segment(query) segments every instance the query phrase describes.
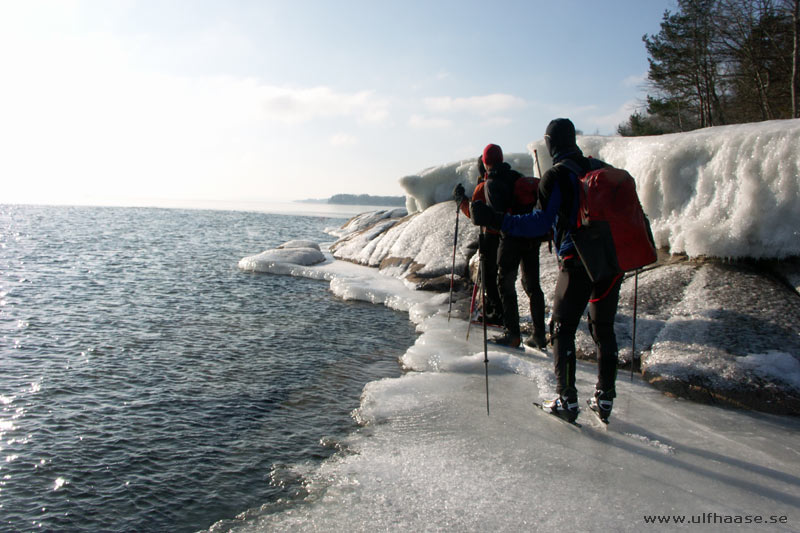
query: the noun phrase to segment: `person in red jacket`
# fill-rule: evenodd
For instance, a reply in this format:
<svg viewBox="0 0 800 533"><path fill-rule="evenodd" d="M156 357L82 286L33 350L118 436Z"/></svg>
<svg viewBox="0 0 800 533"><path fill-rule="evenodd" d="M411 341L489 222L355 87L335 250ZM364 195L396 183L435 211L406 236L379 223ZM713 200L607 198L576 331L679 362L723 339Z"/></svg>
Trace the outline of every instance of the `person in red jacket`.
<svg viewBox="0 0 800 533"><path fill-rule="evenodd" d="M516 281L521 266L522 287L529 299L533 330L526 343L533 347L542 348L546 347L545 326L545 304L543 292L540 287L539 258L541 239L512 235L501 230L498 251L498 286L503 307L504 327L504 334L492 340L497 343L514 347L519 346L521 339ZM488 144L484 150L483 159L487 174L486 189L487 205L501 213L511 213L516 202L515 185L523 175L511 169L510 165L505 162L501 147L495 144Z"/></svg>
<svg viewBox="0 0 800 533"><path fill-rule="evenodd" d="M493 229L481 228L484 232L482 249L481 247L483 265L486 278L485 282L486 298L486 319L488 324L503 325L502 305L497 284L497 252L500 236L499 232ZM485 188L486 171L481 155L477 159L479 175L478 181L472 196L472 201L486 201ZM470 200L466 198L464 187L459 183L455 188L453 194L454 199L459 205L462 212L469 218L470 214Z"/></svg>
<svg viewBox="0 0 800 533"><path fill-rule="evenodd" d="M529 298L533 330L531 336L524 342L533 347L542 348L546 347L545 326L545 306L544 295L540 287L539 266L539 251L542 239L516 236L501 231L497 251L497 286L502 306L504 333L491 339L498 344L517 347L521 344L521 333L516 285L518 272L522 266L522 287ZM522 175L505 162L501 147L495 144L490 144L483 150L482 161L486 169L486 176L483 199L478 200L500 213L510 213L516 204L515 193L515 185Z"/></svg>

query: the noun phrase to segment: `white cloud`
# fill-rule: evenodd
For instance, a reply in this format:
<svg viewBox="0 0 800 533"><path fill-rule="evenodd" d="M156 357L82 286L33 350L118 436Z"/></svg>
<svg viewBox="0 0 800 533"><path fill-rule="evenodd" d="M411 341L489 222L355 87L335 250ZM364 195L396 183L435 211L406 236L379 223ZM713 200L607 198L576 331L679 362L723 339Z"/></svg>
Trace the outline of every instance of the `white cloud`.
<svg viewBox="0 0 800 533"><path fill-rule="evenodd" d="M622 80L621 85L624 87L629 87L638 88L644 85L648 78L648 73L642 73L637 75L632 75Z"/></svg>
<svg viewBox="0 0 800 533"><path fill-rule="evenodd" d="M264 85L257 88L265 118L291 124L306 122L316 119L350 116L361 122L372 123L383 123L389 116L387 101L375 97L371 91L363 91L352 93L339 93L328 87L299 88L287 88Z"/></svg>
<svg viewBox="0 0 800 533"><path fill-rule="evenodd" d="M508 126L515 121L509 117L497 116L495 117L489 117L485 122L487 126L498 127Z"/></svg>
<svg viewBox="0 0 800 533"><path fill-rule="evenodd" d="M423 115L415 114L410 117L408 123L412 128L423 129L440 129L451 128L453 124L451 120L443 118L429 117Z"/></svg>
<svg viewBox="0 0 800 533"><path fill-rule="evenodd" d="M626 102L621 105L613 112L605 115L585 115L582 121L584 124L583 129L585 133L590 134L594 128L604 133L616 132L617 126L622 123L627 121L631 114L642 106L640 101L634 99Z"/></svg>
<svg viewBox="0 0 800 533"><path fill-rule="evenodd" d="M424 101L425 106L431 111L440 113L465 112L483 116L525 107L527 104L525 100L513 95L497 93L483 96L463 97L436 97L426 98Z"/></svg>
<svg viewBox="0 0 800 533"><path fill-rule="evenodd" d="M344 133L337 133L330 138L329 141L331 145L337 147L348 146L352 146L358 144L358 139L354 136Z"/></svg>

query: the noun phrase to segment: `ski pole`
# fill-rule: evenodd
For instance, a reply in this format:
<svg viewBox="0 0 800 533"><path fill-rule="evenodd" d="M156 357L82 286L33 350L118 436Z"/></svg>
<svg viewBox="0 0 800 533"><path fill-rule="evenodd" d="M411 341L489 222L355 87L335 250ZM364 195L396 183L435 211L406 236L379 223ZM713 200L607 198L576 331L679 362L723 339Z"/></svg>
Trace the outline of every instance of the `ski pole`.
<svg viewBox="0 0 800 533"><path fill-rule="evenodd" d="M482 253L484 232L482 227L479 237L479 251L481 286L481 299L482 311L483 333L484 357L485 371L486 397L487 417L490 413L489 408L489 395L488 372L488 352L487 329L486 315L485 296L484 271L484 258Z"/></svg>
<svg viewBox="0 0 800 533"><path fill-rule="evenodd" d="M543 176L541 170L538 157L538 151L534 148L534 155L535 165L537 169L539 178L541 180ZM549 252L553 254L553 239L552 234L548 240L548 244Z"/></svg>
<svg viewBox="0 0 800 533"><path fill-rule="evenodd" d="M633 318L632 345L631 373L630 380L633 381L634 366L636 359L636 327L637 313L638 291L638 268L635 272L634 295Z"/></svg>
<svg viewBox="0 0 800 533"><path fill-rule="evenodd" d="M466 339L468 342L472 322L472 318L474 314L475 308L475 302L477 293L479 289L479 285L482 281L479 276L478 282L473 285L472 297L471 297L469 317Z"/></svg>
<svg viewBox="0 0 800 533"><path fill-rule="evenodd" d="M454 283L454 273L456 253L457 244L458 236L459 214L460 206L458 201L456 201L456 214L455 225L454 238L453 253L451 270L450 291L449 301L448 318L448 322L450 321L452 306Z"/></svg>

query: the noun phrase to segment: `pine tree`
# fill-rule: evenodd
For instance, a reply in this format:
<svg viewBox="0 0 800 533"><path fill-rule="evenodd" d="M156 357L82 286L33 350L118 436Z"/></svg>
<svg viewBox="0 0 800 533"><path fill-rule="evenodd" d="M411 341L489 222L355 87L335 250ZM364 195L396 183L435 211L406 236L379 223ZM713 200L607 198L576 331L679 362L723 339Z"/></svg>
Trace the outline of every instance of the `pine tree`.
<svg viewBox="0 0 800 533"><path fill-rule="evenodd" d="M800 42L800 0L677 0L677 12L664 11L660 32L652 36L644 35L643 40L649 56L648 80L650 87L645 112L636 112L617 129L621 135L649 135L661 132L685 131L706 126L781 118L800 117Z"/></svg>
<svg viewBox="0 0 800 533"><path fill-rule="evenodd" d="M679 12L674 14L665 11L660 33L652 37L645 35L643 40L650 57L648 79L658 94L649 99L648 111L651 115L662 110L670 110L675 116L678 131L726 123L718 87L720 79L720 66L712 46L716 31L713 23L715 0L678 0Z"/></svg>

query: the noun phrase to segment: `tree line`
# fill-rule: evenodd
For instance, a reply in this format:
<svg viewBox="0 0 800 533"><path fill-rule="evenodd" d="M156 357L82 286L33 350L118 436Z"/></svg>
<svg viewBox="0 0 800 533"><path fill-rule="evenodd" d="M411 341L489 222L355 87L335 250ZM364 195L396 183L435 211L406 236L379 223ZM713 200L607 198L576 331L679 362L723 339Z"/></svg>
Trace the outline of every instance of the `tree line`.
<svg viewBox="0 0 800 533"><path fill-rule="evenodd" d="M616 131L623 136L651 135L685 131L711 126L800 117L800 52L798 42L800 31L800 0L677 0L677 12L664 12L659 34L642 36L649 60L648 91L645 110L634 112Z"/></svg>
<svg viewBox="0 0 800 533"><path fill-rule="evenodd" d="M333 204L367 205L382 206L405 206L405 196L375 196L367 194L337 194L330 197L326 203Z"/></svg>

